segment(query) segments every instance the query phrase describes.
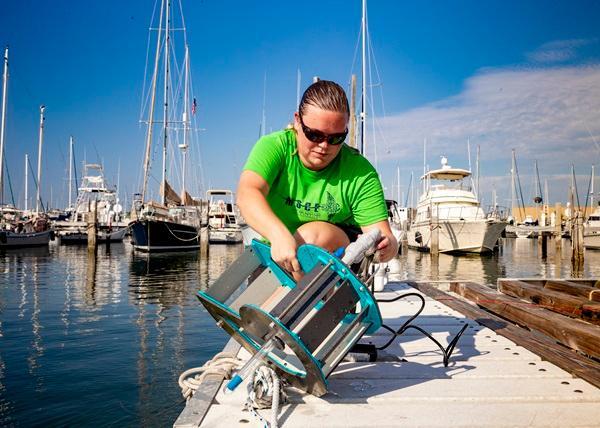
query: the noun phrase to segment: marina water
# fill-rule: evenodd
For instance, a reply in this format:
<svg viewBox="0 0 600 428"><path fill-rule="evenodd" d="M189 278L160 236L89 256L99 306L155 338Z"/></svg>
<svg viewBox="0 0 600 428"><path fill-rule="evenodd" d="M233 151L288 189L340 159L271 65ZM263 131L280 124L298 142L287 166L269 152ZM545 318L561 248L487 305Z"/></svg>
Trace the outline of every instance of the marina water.
<svg viewBox="0 0 600 428"><path fill-rule="evenodd" d="M228 339L194 297L196 291L211 284L242 251L242 246L211 246L208 258L203 259L196 253L146 255L133 252L130 243L99 247L97 257L89 256L85 246L62 246L52 243L49 248L13 250L0 253L0 426L171 426L184 405L176 379L183 370L200 365L220 351ZM430 255L410 250L400 256L400 271L390 279L444 280L459 279L494 285L498 277L600 277L600 252L587 251L583 270L574 272L571 268L569 242L563 241L562 251L556 255L553 242L549 242L547 259L543 259L536 239L506 239L498 252L487 256L455 256L440 254L437 263L433 263Z"/></svg>

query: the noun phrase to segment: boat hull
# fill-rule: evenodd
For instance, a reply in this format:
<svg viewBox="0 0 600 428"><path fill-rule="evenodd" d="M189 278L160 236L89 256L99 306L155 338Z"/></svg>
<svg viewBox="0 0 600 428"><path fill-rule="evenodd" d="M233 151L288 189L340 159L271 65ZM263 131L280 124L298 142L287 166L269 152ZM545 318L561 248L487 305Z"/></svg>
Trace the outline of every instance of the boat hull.
<svg viewBox="0 0 600 428"><path fill-rule="evenodd" d="M48 245L53 236L53 230L48 230L40 232L20 233L8 231L0 231L0 249L17 248L43 246Z"/></svg>
<svg viewBox="0 0 600 428"><path fill-rule="evenodd" d="M587 249L600 250L600 229L591 231L584 229L583 246Z"/></svg>
<svg viewBox="0 0 600 428"><path fill-rule="evenodd" d="M86 229L77 229L75 230L63 230L58 233L58 236L61 244L83 244L87 243L88 237ZM127 227L116 229L99 229L97 236L97 242L101 243L112 242L122 242L128 229Z"/></svg>
<svg viewBox="0 0 600 428"><path fill-rule="evenodd" d="M132 243L135 250L146 252L159 252L188 251L200 249L200 234L198 230L195 226L177 223L169 221L150 219L142 219L133 221L129 225L132 236Z"/></svg>
<svg viewBox="0 0 600 428"><path fill-rule="evenodd" d="M208 235L209 233L209 242L217 244L233 244L242 243L244 240L241 228L209 228Z"/></svg>
<svg viewBox="0 0 600 428"><path fill-rule="evenodd" d="M439 235L439 252L446 252L471 253L483 253L493 251L493 250L507 223L496 221L479 220L471 221L451 220L439 221L440 232ZM430 251L431 231L431 227L429 222L422 223L413 223L408 233L408 243L409 247L420 250L426 251Z"/></svg>

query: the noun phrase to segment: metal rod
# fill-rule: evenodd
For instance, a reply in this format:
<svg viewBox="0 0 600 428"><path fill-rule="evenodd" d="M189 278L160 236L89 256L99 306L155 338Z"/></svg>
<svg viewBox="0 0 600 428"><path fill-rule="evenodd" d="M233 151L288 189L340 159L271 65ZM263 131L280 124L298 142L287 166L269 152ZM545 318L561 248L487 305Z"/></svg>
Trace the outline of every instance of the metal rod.
<svg viewBox="0 0 600 428"><path fill-rule="evenodd" d="M38 152L37 175L37 181L36 204L36 213L39 213L39 211L41 200L40 192L41 184L41 173L42 151L43 142L44 120L45 120L44 116L45 106L41 105L40 108L40 118L39 131Z"/></svg>

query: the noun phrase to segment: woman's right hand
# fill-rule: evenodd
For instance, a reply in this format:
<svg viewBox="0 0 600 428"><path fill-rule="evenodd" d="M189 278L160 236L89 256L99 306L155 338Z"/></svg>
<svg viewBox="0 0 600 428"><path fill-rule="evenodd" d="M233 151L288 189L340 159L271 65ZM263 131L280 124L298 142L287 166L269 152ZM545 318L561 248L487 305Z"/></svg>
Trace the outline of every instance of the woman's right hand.
<svg viewBox="0 0 600 428"><path fill-rule="evenodd" d="M297 280L302 277L302 273L301 268L296 256L297 248L297 243L294 237L288 232L288 233L271 241L271 258L284 269L290 273Z"/></svg>

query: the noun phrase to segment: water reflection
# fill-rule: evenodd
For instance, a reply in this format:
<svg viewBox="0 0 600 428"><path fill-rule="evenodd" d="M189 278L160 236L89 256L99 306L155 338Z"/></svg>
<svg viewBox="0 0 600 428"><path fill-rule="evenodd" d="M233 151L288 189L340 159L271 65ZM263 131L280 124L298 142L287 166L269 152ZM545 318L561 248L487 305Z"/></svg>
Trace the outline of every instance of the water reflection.
<svg viewBox="0 0 600 428"><path fill-rule="evenodd" d="M571 253L569 241L563 241L561 246L557 249L553 242L548 243L547 258L542 258L541 245L537 239L519 239L503 239L500 248L496 252L486 255L470 255L454 256L443 253L434 258L430 254L411 250L404 251L399 259L402 267L400 274L394 276L390 279L413 279L426 281L449 280L466 280L489 284L495 284L498 278L513 277L595 277L600 276L600 251L586 251L585 256L585 265L580 269L573 268L570 261Z"/></svg>
<svg viewBox="0 0 600 428"><path fill-rule="evenodd" d="M196 253L141 255L133 252L129 243L100 246L96 254L88 255L86 247L52 245L47 247L0 252L0 425L36 425L43 419L48 425L71 426L101 425L162 426L172 423L182 406L177 377L184 369L201 364L221 349L227 338L197 301L196 292L212 284L243 250L241 246L212 246L206 259ZM600 252L586 251L583 271L575 272L570 264L570 245L566 240L557 252L554 244L549 241L547 258L542 260L537 240L506 239L498 252L485 257L469 256L457 257L441 254L434 260L429 254L408 250L401 257L401 279L439 280L460 279L495 284L497 277L568 277L575 273L586 277L600 277Z"/></svg>

